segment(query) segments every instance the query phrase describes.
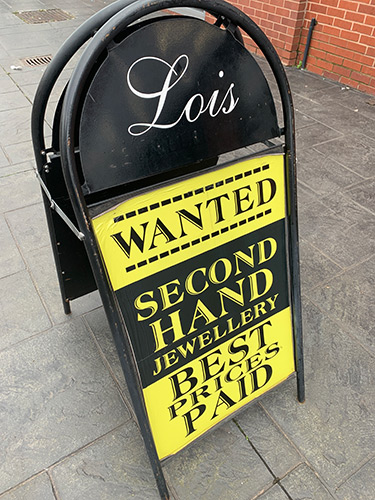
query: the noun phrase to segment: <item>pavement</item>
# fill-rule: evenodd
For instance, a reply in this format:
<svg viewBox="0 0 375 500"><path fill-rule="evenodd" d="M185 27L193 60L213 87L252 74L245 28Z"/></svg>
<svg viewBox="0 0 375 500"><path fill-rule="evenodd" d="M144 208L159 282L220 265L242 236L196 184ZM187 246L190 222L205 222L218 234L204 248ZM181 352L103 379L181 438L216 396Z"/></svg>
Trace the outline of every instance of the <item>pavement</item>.
<svg viewBox="0 0 375 500"><path fill-rule="evenodd" d="M237 416L174 457L163 467L173 499L346 500L375 499L375 370L375 301L375 98L298 69L287 68L296 109L298 170L306 387L306 404L297 403L295 380L288 380ZM72 30L106 3L98 0L0 0L0 425L0 500L76 500L159 499L157 489L128 397L119 363L98 292L72 302L72 315L63 314L39 186L33 171L34 164L30 132L31 102L44 67L27 68L19 59L55 53ZM13 11L61 8L75 16L73 20L35 25L23 23ZM65 79L53 94L55 103ZM51 113L47 115L47 131L51 121Z"/></svg>

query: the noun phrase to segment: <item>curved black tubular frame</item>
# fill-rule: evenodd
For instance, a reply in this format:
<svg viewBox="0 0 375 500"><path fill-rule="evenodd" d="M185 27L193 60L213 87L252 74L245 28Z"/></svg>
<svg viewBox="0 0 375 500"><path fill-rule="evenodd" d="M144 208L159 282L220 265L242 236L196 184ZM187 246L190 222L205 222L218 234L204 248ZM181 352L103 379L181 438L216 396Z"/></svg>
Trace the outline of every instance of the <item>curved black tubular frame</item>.
<svg viewBox="0 0 375 500"><path fill-rule="evenodd" d="M54 86L66 65L75 54L111 17L136 0L117 0L92 16L84 23L67 39L46 69L41 79L35 95L31 119L31 129L34 152L39 180L44 183L44 187L49 188L46 174L48 167L47 153L59 153L55 150L58 134L58 125L61 113L61 108L65 91L60 98L53 122L52 148L47 148L44 133L44 120L48 101ZM63 276L64 272L62 268L61 258L58 250L59 242L57 241L52 209L57 210L51 201L52 197L42 189L42 196L45 208L59 284L65 313L70 314L70 298L68 297ZM77 292L76 297L90 292L96 288L88 283L94 279L91 277L83 288ZM216 25L228 24L227 20L222 17L217 17ZM239 30L235 29L234 34L238 40L243 41ZM60 224L60 231L68 238L69 233L65 232L64 224ZM85 262L85 257L75 242L76 249ZM54 167L60 170L57 159ZM91 274L89 269L86 264L86 273ZM64 210L71 208L69 204Z"/></svg>
<svg viewBox="0 0 375 500"><path fill-rule="evenodd" d="M48 100L52 90L59 76L66 65L83 44L95 35L96 31L114 15L128 5L136 0L119 0L109 5L91 17L76 30L63 44L46 69L42 77L35 96L31 120L31 125L33 142L36 159L42 160L44 165L44 159L45 143L43 131L43 124Z"/></svg>
<svg viewBox="0 0 375 500"><path fill-rule="evenodd" d="M35 95L31 118L31 128L34 152L38 174L45 184L47 183L44 170L47 163L47 152L53 152L46 148L44 133L44 122L46 110L49 98L53 88L64 68L70 60L83 44L93 37L96 31L116 13L134 1L135 0L118 0L118 1L106 7L94 15L84 23L67 39L46 69L41 79ZM46 194L42 189L42 195L45 208L59 284L65 313L68 314L71 312L69 300L66 293L63 275L54 226L51 202ZM92 288L86 288L85 292L88 293Z"/></svg>
<svg viewBox="0 0 375 500"><path fill-rule="evenodd" d="M84 53L69 83L64 100L62 113L60 142L64 173L66 184L78 223L80 231L84 234L86 249L112 330L130 392L134 407L159 489L162 498L169 498L168 492L159 460L156 451L143 401L140 397L141 392L140 383L132 352L128 334L124 326L120 310L107 278L92 229L89 214L78 176L75 153L74 134L78 114L79 98L95 61L115 35L142 17L160 10L181 7L199 8L215 14L217 18L223 17L248 34L260 48L274 73L282 100L285 138L288 205L289 261L292 278L291 296L293 313L293 324L295 335L295 354L297 377L298 398L300 402L304 401L301 306L299 275L299 264L295 159L294 122L294 114L290 90L283 66L275 50L267 38L257 25L239 10L221 0L156 0L149 2L122 3L128 5L108 20L98 31ZM112 5L115 11L121 2Z"/></svg>
<svg viewBox="0 0 375 500"><path fill-rule="evenodd" d="M45 143L43 131L43 125L47 104L52 90L63 69L74 55L82 46L86 42L110 19L117 13L138 0L117 0L92 16L85 22L65 41L44 72L35 95L31 119L31 126L34 151L38 168L42 168L45 162ZM225 23L225 18L220 19L218 16L217 24ZM241 42L242 38L240 32L237 30L236 35ZM208 8L207 12L211 12ZM213 16L216 13L212 12Z"/></svg>

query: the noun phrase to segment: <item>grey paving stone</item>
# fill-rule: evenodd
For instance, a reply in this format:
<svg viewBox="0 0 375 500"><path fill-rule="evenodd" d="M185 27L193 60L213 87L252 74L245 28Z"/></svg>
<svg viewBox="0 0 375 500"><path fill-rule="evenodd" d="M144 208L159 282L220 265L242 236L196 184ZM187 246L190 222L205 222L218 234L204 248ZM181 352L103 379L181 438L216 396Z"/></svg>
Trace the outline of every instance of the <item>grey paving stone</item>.
<svg viewBox="0 0 375 500"><path fill-rule="evenodd" d="M13 144L8 146L4 146L4 150L6 154L12 163L15 164L22 162L29 161L34 161L34 153L33 146L31 141L21 142L22 143Z"/></svg>
<svg viewBox="0 0 375 500"><path fill-rule="evenodd" d="M0 45L0 60L1 60L6 57L8 56L8 54L6 50Z"/></svg>
<svg viewBox="0 0 375 500"><path fill-rule="evenodd" d="M1 496L2 500L55 500L50 480L47 474L43 473L35 477L23 484L8 492Z"/></svg>
<svg viewBox="0 0 375 500"><path fill-rule="evenodd" d="M0 343L0 350L3 349L50 327L51 324L44 308L29 275L26 271L22 271L0 279L0 322L1 326Z"/></svg>
<svg viewBox="0 0 375 500"><path fill-rule="evenodd" d="M375 135L374 120L358 112L352 110L343 106L338 106L335 102L331 106L323 105L329 115L328 119L332 119L332 126L336 129L345 134L358 134L362 133L370 138L375 139Z"/></svg>
<svg viewBox="0 0 375 500"><path fill-rule="evenodd" d="M341 136L342 134L338 132L332 128L321 123L316 122L301 129L296 130L296 142L298 146L299 150L315 146L321 143Z"/></svg>
<svg viewBox="0 0 375 500"><path fill-rule="evenodd" d="M22 25L23 23L19 18L9 11L9 7L11 7L12 6L7 3L7 11L2 13L2 25L3 27L15 25Z"/></svg>
<svg viewBox="0 0 375 500"><path fill-rule="evenodd" d="M325 196L335 192L353 184L360 182L362 178L352 171L344 167L330 157L325 156L314 149L306 149L298 152L298 177L299 181L307 186L320 196Z"/></svg>
<svg viewBox="0 0 375 500"><path fill-rule="evenodd" d="M112 379L102 363L100 356L89 334L81 321L73 321L37 336L0 353L1 391L0 390L1 428L8 429L0 443L0 453L2 465L0 472L0 492L12 487L114 429L129 419L129 415L116 389Z"/></svg>
<svg viewBox="0 0 375 500"><path fill-rule="evenodd" d="M330 259L306 241L300 240L301 283L302 293L308 293L308 291L323 283L329 281L332 277L341 273L342 269L338 266Z"/></svg>
<svg viewBox="0 0 375 500"><path fill-rule="evenodd" d="M160 499L154 478L140 433L134 422L130 421L119 429L96 442L53 468L51 472L60 500L121 500L131 498L135 500L156 500Z"/></svg>
<svg viewBox="0 0 375 500"><path fill-rule="evenodd" d="M375 170L375 140L367 137L361 133L350 133L346 135L323 144L316 145L316 149L328 157L336 160L362 177L367 178L374 176Z"/></svg>
<svg viewBox="0 0 375 500"><path fill-rule="evenodd" d="M178 497L185 500L201 498L207 500L224 500L232 497L234 490L236 495L236 500L247 500L272 485L273 478L263 463L233 422L229 422L201 439L190 447L182 451L165 464L165 469L168 477Z"/></svg>
<svg viewBox="0 0 375 500"><path fill-rule="evenodd" d="M40 1L36 0L20 0L19 2L16 0L7 0L7 5L11 8L12 12L16 9L19 8L19 10L31 10L41 8L42 3ZM13 15L14 18L18 19L19 22L23 23L18 17Z"/></svg>
<svg viewBox="0 0 375 500"><path fill-rule="evenodd" d="M287 500L288 498L285 493L279 485L276 485L272 487L272 488L268 490L263 494L257 497L256 496L256 500Z"/></svg>
<svg viewBox="0 0 375 500"><path fill-rule="evenodd" d="M375 353L375 309L373 297L374 290L375 264L375 257L374 257L354 268L349 270L330 281L324 286L312 290L308 295L324 312L334 318L339 324L343 331L349 331L368 349Z"/></svg>
<svg viewBox="0 0 375 500"><path fill-rule="evenodd" d="M8 70L11 74L12 79L22 88L23 85L38 84L45 70L45 67L40 67L28 68L24 67L21 71L11 71L9 68ZM49 51L47 50L46 54L52 53L50 47L48 47Z"/></svg>
<svg viewBox="0 0 375 500"><path fill-rule="evenodd" d="M125 396L130 405L130 397L129 393L122 369L108 321L105 313L103 307L100 307L86 314L85 313L85 318L97 341L115 377ZM74 308L74 303L72 305Z"/></svg>
<svg viewBox="0 0 375 500"><path fill-rule="evenodd" d="M375 458L372 458L354 474L348 478L346 482L337 489L336 494L340 500L373 500L375 489L375 477L374 473L375 467Z"/></svg>
<svg viewBox="0 0 375 500"><path fill-rule="evenodd" d="M367 117L375 121L375 102L372 96L345 86L339 85L333 85L333 86L315 94L314 98L319 100L324 106L324 103L329 102L337 103L355 112L358 112Z"/></svg>
<svg viewBox="0 0 375 500"><path fill-rule="evenodd" d="M55 325L67 321L72 317L77 317L102 305L99 293L96 291L75 300L71 302L71 314L67 316L64 312L55 265L50 244L46 246L29 251L25 256L29 268L41 296L52 319Z"/></svg>
<svg viewBox="0 0 375 500"><path fill-rule="evenodd" d="M19 252L15 242L6 222L3 216L0 216L0 246L1 250L0 255L0 278L13 274L26 268L23 260Z"/></svg>
<svg viewBox="0 0 375 500"><path fill-rule="evenodd" d="M28 105L29 101L21 91L15 90L14 92L0 93L0 111L5 111L24 107Z"/></svg>
<svg viewBox="0 0 375 500"><path fill-rule="evenodd" d="M39 33L33 33L32 34L30 30L27 36L22 33L14 33L1 36L1 44L9 54L12 54L15 48L26 48L31 51L30 55L35 55L32 51L33 47L37 47L48 44L48 39L46 36Z"/></svg>
<svg viewBox="0 0 375 500"><path fill-rule="evenodd" d="M0 213L6 212L37 203L41 201L41 193L39 185L35 175L33 171L26 171L0 178L0 188L1 192L0 203Z"/></svg>
<svg viewBox="0 0 375 500"><path fill-rule="evenodd" d="M302 70L298 70L297 68L290 67L286 69L287 77L293 93L299 94L308 97L315 94L315 92L320 91L326 91L336 84L330 80L325 79L317 76L317 75Z"/></svg>
<svg viewBox="0 0 375 500"><path fill-rule="evenodd" d="M357 203L366 209L371 211L375 216L375 178L373 178L346 190L345 194ZM374 172L375 174L375 167Z"/></svg>
<svg viewBox="0 0 375 500"><path fill-rule="evenodd" d="M296 385L294 380L290 380L263 398L261 404L295 444L327 486L333 491L374 451L375 437L373 432L375 416L375 376L373 368L373 357L356 342L351 336L305 299L303 303L306 380L306 402L300 405L296 400Z"/></svg>
<svg viewBox="0 0 375 500"><path fill-rule="evenodd" d="M315 193L309 188L298 182L297 187L297 195L298 207L298 211L304 209L302 208L307 207L311 204L315 204L318 200L316 193ZM299 163L297 163L297 173L299 168ZM298 178L298 172L297 174L297 180Z"/></svg>
<svg viewBox="0 0 375 500"><path fill-rule="evenodd" d="M240 414L235 420L252 444L260 454L272 471L276 477L281 477L302 461L301 456L274 424L259 405L255 404L245 411Z"/></svg>
<svg viewBox="0 0 375 500"><path fill-rule="evenodd" d="M303 464L282 479L281 483L292 499L317 500L331 500L334 498L321 482L319 479L309 467Z"/></svg>
<svg viewBox="0 0 375 500"><path fill-rule="evenodd" d="M2 148L0 148L0 166L1 168L9 165L9 161L4 152Z"/></svg>
<svg viewBox="0 0 375 500"><path fill-rule="evenodd" d="M42 203L38 203L33 205L15 210L7 213L6 218L12 229L13 234L17 241L23 252L33 251L49 244L49 234L45 215L44 211L44 207Z"/></svg>
<svg viewBox="0 0 375 500"><path fill-rule="evenodd" d="M0 78L0 94L2 95L8 93L12 93L17 90L18 90L18 88L14 82L9 76L4 74L3 76L1 73ZM1 33L0 36L1 38Z"/></svg>
<svg viewBox="0 0 375 500"><path fill-rule="evenodd" d="M354 225L358 223L363 222L371 224L375 217L365 208L360 206L350 198L350 194L344 191L345 192L339 192L333 193L326 197L320 198L320 201L326 206L342 218L350 223Z"/></svg>
<svg viewBox="0 0 375 500"><path fill-rule="evenodd" d="M31 103L29 106L12 110L4 111L0 111L0 143L7 146L27 141L31 139L30 124Z"/></svg>
<svg viewBox="0 0 375 500"><path fill-rule="evenodd" d="M5 26L0 28L0 40L2 35L20 34L21 33L27 36L27 34L37 32L42 33L46 31L52 31L52 23L34 24L29 24L24 22L20 20L20 24ZM9 7L7 10L9 11Z"/></svg>
<svg viewBox="0 0 375 500"><path fill-rule="evenodd" d="M375 228L374 221L367 218L358 222L354 225L349 222L319 201L315 203L306 206L300 205L299 216L300 235L305 240L311 244L338 265L343 268L348 268L366 260L375 253Z"/></svg>
<svg viewBox="0 0 375 500"><path fill-rule="evenodd" d="M39 83L34 83L32 84L26 85L22 85L22 91L27 97L30 101L33 101L34 99L35 94L38 87Z"/></svg>
<svg viewBox="0 0 375 500"><path fill-rule="evenodd" d="M318 93L315 95L308 96L299 94L297 93L293 93L293 99L295 110L305 114L308 116L313 118L320 122L325 123L326 114L322 113L319 119L319 111L322 111L322 105L320 101L320 94Z"/></svg>
<svg viewBox="0 0 375 500"><path fill-rule="evenodd" d="M295 114L296 130L298 130L305 127L313 124L317 121L310 117L305 114L298 111L296 111Z"/></svg>
<svg viewBox="0 0 375 500"><path fill-rule="evenodd" d="M34 166L32 162L28 161L29 162L23 162L12 165L9 164L0 168L0 178L8 177L13 175L16 174L33 171Z"/></svg>

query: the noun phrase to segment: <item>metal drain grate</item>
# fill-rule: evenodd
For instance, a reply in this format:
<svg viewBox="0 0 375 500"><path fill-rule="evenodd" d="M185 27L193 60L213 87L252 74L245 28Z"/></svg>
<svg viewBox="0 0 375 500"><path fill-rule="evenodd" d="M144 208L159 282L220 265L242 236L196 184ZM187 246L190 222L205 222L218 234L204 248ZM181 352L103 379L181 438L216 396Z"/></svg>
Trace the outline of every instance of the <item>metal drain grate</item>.
<svg viewBox="0 0 375 500"><path fill-rule="evenodd" d="M52 55L45 55L43 56L37 56L30 58L26 58L22 60L25 65L32 67L46 65L50 63L52 59Z"/></svg>
<svg viewBox="0 0 375 500"><path fill-rule="evenodd" d="M46 9L44 10L26 11L16 12L12 13L20 18L23 22L30 24L37 24L63 21L67 20L74 19L74 16L70 14L59 9Z"/></svg>

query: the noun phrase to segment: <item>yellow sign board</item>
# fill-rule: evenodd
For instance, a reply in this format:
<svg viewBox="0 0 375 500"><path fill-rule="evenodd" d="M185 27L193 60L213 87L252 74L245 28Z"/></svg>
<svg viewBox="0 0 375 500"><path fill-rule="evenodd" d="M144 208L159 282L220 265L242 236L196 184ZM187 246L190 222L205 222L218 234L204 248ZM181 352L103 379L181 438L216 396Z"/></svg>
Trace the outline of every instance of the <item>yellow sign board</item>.
<svg viewBox="0 0 375 500"><path fill-rule="evenodd" d="M271 155L244 161L156 188L134 196L113 209L93 219L94 230L110 282L117 297L130 336L140 375L149 420L160 460L175 453L241 407L286 379L295 369L287 274L285 234L285 188L283 155Z"/></svg>

